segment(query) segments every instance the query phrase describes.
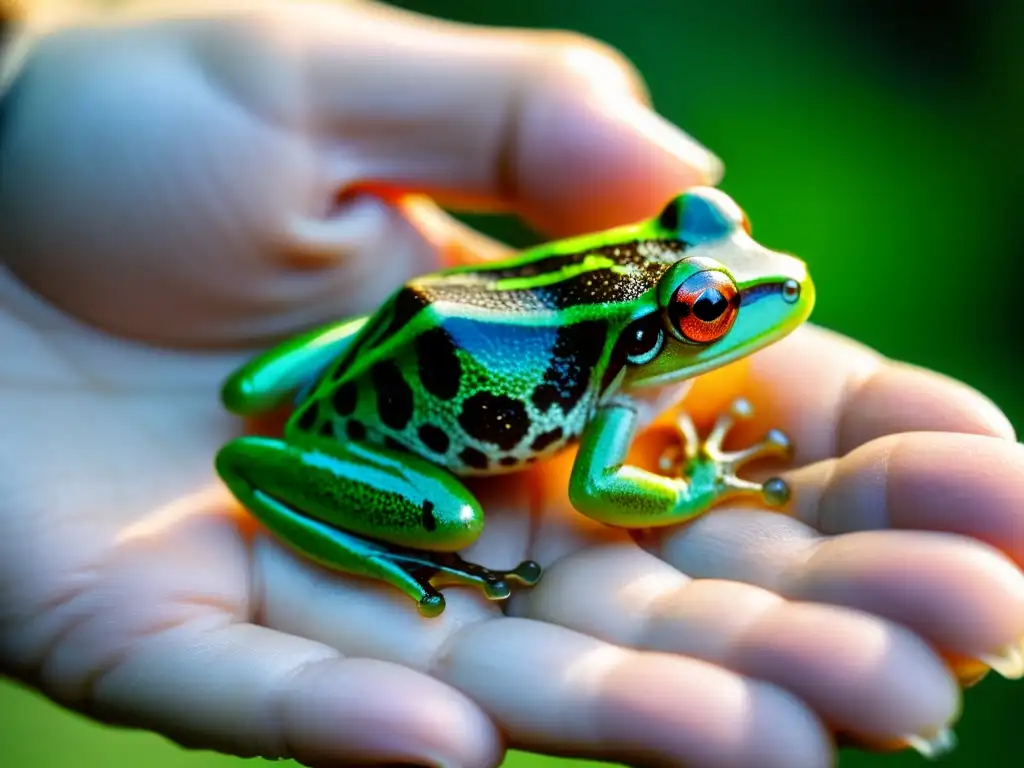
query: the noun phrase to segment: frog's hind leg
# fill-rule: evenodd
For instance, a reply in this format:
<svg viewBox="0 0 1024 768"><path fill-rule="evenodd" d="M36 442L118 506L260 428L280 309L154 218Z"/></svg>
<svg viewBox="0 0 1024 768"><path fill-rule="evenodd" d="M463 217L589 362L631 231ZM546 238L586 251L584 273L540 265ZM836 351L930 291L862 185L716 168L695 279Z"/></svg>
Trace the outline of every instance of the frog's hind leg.
<svg viewBox="0 0 1024 768"><path fill-rule="evenodd" d="M438 587L449 585L472 585L493 601L510 597L513 583L532 587L540 577L540 566L528 560L510 571L493 571L462 559L456 552L472 543L483 529L483 513L476 499L450 474L417 457L360 443L346 445L326 440L301 446L263 437L247 436L228 443L217 456L217 470L237 499L277 537L303 555L327 567L389 583L417 601L421 615L436 616L444 610L445 600Z"/></svg>

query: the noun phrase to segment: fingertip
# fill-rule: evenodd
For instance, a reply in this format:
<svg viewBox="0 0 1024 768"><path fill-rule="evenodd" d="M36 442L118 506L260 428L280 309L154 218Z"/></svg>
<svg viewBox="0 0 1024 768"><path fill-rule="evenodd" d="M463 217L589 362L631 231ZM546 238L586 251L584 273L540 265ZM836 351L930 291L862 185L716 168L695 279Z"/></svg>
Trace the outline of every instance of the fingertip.
<svg viewBox="0 0 1024 768"><path fill-rule="evenodd" d="M916 433L895 440L887 463L887 513L892 527L913 530L928 530L962 534L984 542L1004 552L1018 563L1024 563L1024 472L1024 446L980 435L931 433Z"/></svg>
<svg viewBox="0 0 1024 768"><path fill-rule="evenodd" d="M902 362L889 362L881 366L856 389L845 405L841 434L843 447L852 447L891 433L925 431L962 433L995 437L1016 442L1016 433L1010 421L991 399L967 384L940 373Z"/></svg>
<svg viewBox="0 0 1024 768"><path fill-rule="evenodd" d="M717 185L724 175L724 165L721 159L694 137L655 111L650 92L643 77L632 61L616 49L600 41L580 35L559 33L558 42L552 46L554 63L549 66L549 78L561 102L608 116L626 128L624 136L632 136L665 153L667 161L677 160L691 174L697 174L697 184Z"/></svg>
<svg viewBox="0 0 1024 768"><path fill-rule="evenodd" d="M366 764L382 762L437 766L478 766L482 768L499 765L505 753L500 733L486 715L461 694L441 683L408 669L386 662L367 659L339 659L329 663L308 667L291 682L282 713L285 731L293 735L297 758L323 762L324 758ZM347 739L338 739L339 730L349 735ZM399 730L393 726L398 721L404 725Z"/></svg>
<svg viewBox="0 0 1024 768"><path fill-rule="evenodd" d="M188 747L212 749L239 756L297 760L305 765L369 765L397 763L488 768L499 765L505 750L501 735L488 716L465 695L438 680L399 664L342 656L328 646L259 625L240 623L223 624L218 616L215 623L185 625L142 638L93 684L94 710L127 725L155 730Z"/></svg>
<svg viewBox="0 0 1024 768"><path fill-rule="evenodd" d="M723 171L722 162L692 137L652 110L642 75L620 51L591 37L567 31L499 29L441 21L413 14L361 7L344 12L348 23L333 26L329 34L320 33L318 17L306 23L313 53L317 100L313 109L327 130L353 149L334 171L343 181L383 180L436 197L444 204L514 211L551 237L609 228L651 216L671 197L688 187L718 183ZM363 137L365 126L382 126L383 137ZM384 42L415 39L416 45Z"/></svg>
<svg viewBox="0 0 1024 768"><path fill-rule="evenodd" d="M649 92L639 71L621 52L589 37L559 33L552 39L537 38L536 42L546 49L536 70L538 80L527 88L514 121L514 144L508 174L511 196L532 225L552 236L574 234L630 223L651 216L667 199L692 186L718 184L724 173L724 163L708 148L652 108Z"/></svg>
<svg viewBox="0 0 1024 768"><path fill-rule="evenodd" d="M722 161L692 137L635 98L625 94L612 95L587 87L567 93L558 87L536 95L521 117L519 165L515 170L514 196L519 199L524 215L540 230L555 236L590 231L635 222L653 215L668 199L689 187L716 184L725 172Z"/></svg>
<svg viewBox="0 0 1024 768"><path fill-rule="evenodd" d="M751 737L751 741L766 750L770 748L778 757L776 764L780 766L832 766L835 759L834 746L827 727L805 703L789 692L768 683L758 681L753 684L763 688L761 713L754 720L754 732ZM758 766L767 764L757 760Z"/></svg>
<svg viewBox="0 0 1024 768"><path fill-rule="evenodd" d="M889 531L860 531L824 540L813 556L796 569L783 591L789 599L836 604L880 616L904 625L945 653L953 653L981 660L1024 638L1024 574L1004 554L977 539L931 531Z"/></svg>
<svg viewBox="0 0 1024 768"><path fill-rule="evenodd" d="M1020 511L1024 506L1024 445L983 435L936 432L918 432L884 436L859 447L840 459L812 464L791 474L798 487L798 517L822 532L832 534L893 529L928 531L958 534L982 541L1003 551L1018 563L1024 563L1024 529Z"/></svg>
<svg viewBox="0 0 1024 768"><path fill-rule="evenodd" d="M621 744L619 755L627 758L660 743L661 750L686 764L707 766L752 765L767 767L824 766L832 765L832 743L825 725L799 698L769 682L744 677L710 663L666 654L650 653L632 657L610 671L603 683L606 695L599 710L598 724L609 739ZM673 714L673 705L691 711L687 716ZM699 713L692 709L699 701Z"/></svg>
<svg viewBox="0 0 1024 768"><path fill-rule="evenodd" d="M781 602L738 640L733 650L739 671L794 691L834 728L857 735L886 739L948 727L959 715L960 693L955 679L938 655L920 638L900 625L870 615L833 606L810 603Z"/></svg>

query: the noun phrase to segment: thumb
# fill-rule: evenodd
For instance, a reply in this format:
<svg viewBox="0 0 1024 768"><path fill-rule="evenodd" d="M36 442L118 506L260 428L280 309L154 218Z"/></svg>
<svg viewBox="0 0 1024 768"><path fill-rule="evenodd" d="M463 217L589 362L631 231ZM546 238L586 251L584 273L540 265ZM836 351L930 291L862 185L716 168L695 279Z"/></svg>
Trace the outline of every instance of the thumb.
<svg viewBox="0 0 1024 768"><path fill-rule="evenodd" d="M247 345L374 306L404 278L439 265L438 241L473 259L500 249L420 201L413 209L345 192L366 185L434 194L443 204L512 210L552 234L601 228L646 215L682 188L715 180L721 169L713 157L640 103L636 75L620 57L595 43L567 35L479 29L363 4L259 4L242 15L205 12L191 17L62 30L40 41L24 74L1 155L6 183L0 186L0 209L11 224L0 231L0 245L14 274L41 295L79 317L118 334L177 345Z"/></svg>

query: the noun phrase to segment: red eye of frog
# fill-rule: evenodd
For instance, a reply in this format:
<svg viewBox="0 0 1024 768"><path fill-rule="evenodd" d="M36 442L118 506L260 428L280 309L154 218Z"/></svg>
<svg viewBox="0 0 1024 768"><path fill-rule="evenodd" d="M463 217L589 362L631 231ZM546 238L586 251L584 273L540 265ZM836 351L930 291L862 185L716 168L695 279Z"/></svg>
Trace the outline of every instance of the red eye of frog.
<svg viewBox="0 0 1024 768"><path fill-rule="evenodd" d="M724 272L709 270L692 275L681 284L672 298L667 311L672 324L685 339L698 344L709 344L723 337L731 328L735 321L740 303L740 295L735 284Z"/></svg>

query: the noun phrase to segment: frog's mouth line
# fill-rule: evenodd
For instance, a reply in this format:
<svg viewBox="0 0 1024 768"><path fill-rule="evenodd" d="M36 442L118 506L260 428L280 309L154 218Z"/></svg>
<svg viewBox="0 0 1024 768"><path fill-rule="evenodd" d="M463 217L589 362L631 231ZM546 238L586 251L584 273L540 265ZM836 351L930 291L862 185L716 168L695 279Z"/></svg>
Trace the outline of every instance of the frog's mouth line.
<svg viewBox="0 0 1024 768"><path fill-rule="evenodd" d="M760 283L741 290L739 293L740 305L742 307L751 305L762 299L781 294L785 285L786 281L777 281L779 282Z"/></svg>
<svg viewBox="0 0 1024 768"><path fill-rule="evenodd" d="M789 312L785 312L773 323L768 332L752 334L750 338L742 339L731 348L724 352L715 344L708 345L680 366L678 370L668 370L645 379L638 379L633 384L637 389L668 384L688 378L693 378L742 358L790 333L810 313L808 303L813 306L813 287L809 296L805 292L803 283L790 278L750 285L740 291L738 295L741 308L750 306L766 298L777 298L789 305ZM800 289L800 293L791 299L785 296L788 285L794 282ZM706 359L700 359L706 354ZM793 318L799 316L798 321Z"/></svg>

